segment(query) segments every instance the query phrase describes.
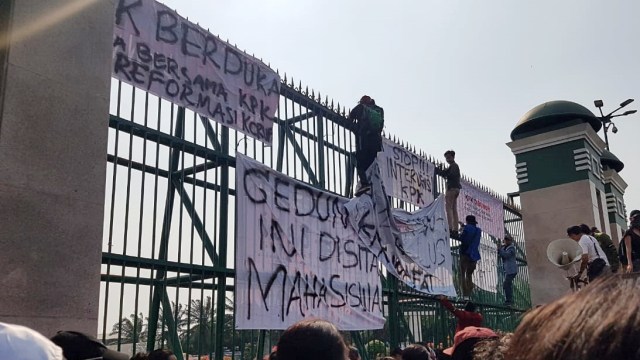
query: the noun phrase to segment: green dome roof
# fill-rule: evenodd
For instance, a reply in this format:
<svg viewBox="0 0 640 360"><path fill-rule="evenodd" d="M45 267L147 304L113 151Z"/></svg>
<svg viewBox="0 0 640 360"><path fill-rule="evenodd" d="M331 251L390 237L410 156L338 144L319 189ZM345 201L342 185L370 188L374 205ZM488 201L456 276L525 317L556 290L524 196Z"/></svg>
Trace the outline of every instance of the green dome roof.
<svg viewBox="0 0 640 360"><path fill-rule="evenodd" d="M600 120L589 110L581 105L573 102L559 100L561 101L552 101L544 103L535 107L525 114L516 125L511 134L511 140L521 139L526 137L544 132L574 125L583 122L589 122L596 132L602 127Z"/></svg>
<svg viewBox="0 0 640 360"><path fill-rule="evenodd" d="M624 167L624 163L620 160L612 153L608 150L604 149L601 156L601 160L600 160L603 167L607 167L616 171L616 172L620 172Z"/></svg>

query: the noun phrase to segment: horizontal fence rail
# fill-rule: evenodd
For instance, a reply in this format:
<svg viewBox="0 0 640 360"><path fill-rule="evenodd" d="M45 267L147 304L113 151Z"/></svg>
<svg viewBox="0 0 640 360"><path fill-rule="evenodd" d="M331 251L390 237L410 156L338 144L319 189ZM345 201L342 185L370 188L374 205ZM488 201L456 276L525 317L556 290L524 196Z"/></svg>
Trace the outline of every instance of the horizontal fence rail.
<svg viewBox="0 0 640 360"><path fill-rule="evenodd" d="M235 233L238 225L235 215L235 155L244 154L291 177L342 196L352 197L355 187L355 138L345 125L347 109L284 78L274 128L273 145L269 146L143 91L114 80L112 86L109 132L100 308L100 337L109 346L129 354L164 347L172 349L180 359L260 359L277 341L280 331L238 331L234 329L234 291ZM388 353L391 348L419 341L432 341L445 347L452 345L455 319L431 296L411 290L392 277L384 276L383 308L387 321L382 330L344 333L346 340L360 348L365 359ZM521 216L516 206L494 193L504 204L505 231L515 238L519 270L514 285L516 303L513 308L503 307L501 264L496 259L497 279L482 279L499 290L494 292L479 290L473 294L488 327L508 331L515 328L523 311L531 306ZM454 273L458 269L457 241L451 239ZM413 206L394 198L393 205L415 211ZM444 192L444 180L437 176L436 192ZM501 239L487 238L499 246Z"/></svg>

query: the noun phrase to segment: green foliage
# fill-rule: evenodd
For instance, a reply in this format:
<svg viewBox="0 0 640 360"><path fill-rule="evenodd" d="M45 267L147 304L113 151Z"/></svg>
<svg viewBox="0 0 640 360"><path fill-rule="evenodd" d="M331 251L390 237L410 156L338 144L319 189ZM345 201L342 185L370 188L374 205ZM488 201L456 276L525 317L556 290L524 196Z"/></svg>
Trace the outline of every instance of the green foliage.
<svg viewBox="0 0 640 360"><path fill-rule="evenodd" d="M371 340L365 344L365 348L367 352L368 353L372 355L376 358L380 356L386 356L387 353L388 355L388 349L386 345L383 341L379 340Z"/></svg>

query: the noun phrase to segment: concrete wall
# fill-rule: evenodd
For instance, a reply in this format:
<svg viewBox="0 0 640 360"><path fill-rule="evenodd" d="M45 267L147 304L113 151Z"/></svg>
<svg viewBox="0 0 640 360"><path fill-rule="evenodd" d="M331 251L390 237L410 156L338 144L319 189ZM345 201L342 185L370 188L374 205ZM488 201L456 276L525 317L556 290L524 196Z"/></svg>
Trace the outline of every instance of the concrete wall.
<svg viewBox="0 0 640 360"><path fill-rule="evenodd" d="M565 278L566 272L556 267L548 261L546 251L548 245L551 241L562 238L567 238L566 229L570 226L585 223L590 225L596 223L595 215L597 210L596 200L591 197L593 185L588 179L570 183L532 191L521 193L521 201L523 212L523 223L526 236L526 247L531 289L532 303L536 305L550 302L569 292L569 283Z"/></svg>
<svg viewBox="0 0 640 360"><path fill-rule="evenodd" d="M22 324L33 328L48 336L61 329L72 329L95 334L97 329L103 220L112 33L114 2L105 0L21 0L13 2L13 12L10 18L11 40L7 58L6 76L1 81L4 86L0 118L0 235L0 321Z"/></svg>

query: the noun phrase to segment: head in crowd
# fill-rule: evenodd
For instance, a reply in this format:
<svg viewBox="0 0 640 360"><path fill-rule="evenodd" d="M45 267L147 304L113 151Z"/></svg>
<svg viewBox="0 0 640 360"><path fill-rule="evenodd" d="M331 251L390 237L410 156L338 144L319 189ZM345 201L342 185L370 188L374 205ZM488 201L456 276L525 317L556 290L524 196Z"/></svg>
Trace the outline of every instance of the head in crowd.
<svg viewBox="0 0 640 360"><path fill-rule="evenodd" d="M465 219L466 223L469 224L477 225L478 224L475 216L473 215L467 215Z"/></svg>
<svg viewBox="0 0 640 360"><path fill-rule="evenodd" d="M15 360L64 360L62 349L51 341L39 333L33 330L23 326L3 323L0 322L0 359Z"/></svg>
<svg viewBox="0 0 640 360"><path fill-rule="evenodd" d="M632 210L630 214L630 227L633 228L640 228L640 210Z"/></svg>
<svg viewBox="0 0 640 360"><path fill-rule="evenodd" d="M567 229L567 235L572 239L576 241L578 241L583 234L582 229L581 230L580 226L572 226Z"/></svg>
<svg viewBox="0 0 640 360"><path fill-rule="evenodd" d="M594 234L598 233L601 231L596 227L595 226L591 228L591 233Z"/></svg>
<svg viewBox="0 0 640 360"><path fill-rule="evenodd" d="M156 349L154 350L148 354L148 360L177 360L177 358L172 351L171 351L167 349Z"/></svg>
<svg viewBox="0 0 640 360"><path fill-rule="evenodd" d="M401 348L397 347L391 351L390 356L396 359L397 360L401 360L402 358L402 352L403 352Z"/></svg>
<svg viewBox="0 0 640 360"><path fill-rule="evenodd" d="M447 163L451 163L455 161L455 155L456 155L454 150L447 150L444 154L445 159Z"/></svg>
<svg viewBox="0 0 640 360"><path fill-rule="evenodd" d="M581 224L580 226L579 224L582 233L587 235L591 235L592 233L591 227L585 224Z"/></svg>
<svg viewBox="0 0 640 360"><path fill-rule="evenodd" d="M267 354L263 356L263 360L276 360L277 358L276 354L277 350L277 346L273 346L269 354Z"/></svg>
<svg viewBox="0 0 640 360"><path fill-rule="evenodd" d="M513 333L498 333L499 337L486 339L479 341L475 346L473 352L473 360L504 360L506 352L507 352Z"/></svg>
<svg viewBox="0 0 640 360"><path fill-rule="evenodd" d="M80 360L96 358L100 358L104 360L129 360L129 356L125 354L109 349L101 342L92 336L83 333L72 331L60 331L50 339L52 341L63 349L64 355L67 360Z"/></svg>
<svg viewBox="0 0 640 360"><path fill-rule="evenodd" d="M467 301L464 306L464 310L470 312L474 312L478 309L477 308L476 304L471 301Z"/></svg>
<svg viewBox="0 0 640 360"><path fill-rule="evenodd" d="M148 353L144 352L139 352L141 353L137 353L129 360L148 360Z"/></svg>
<svg viewBox="0 0 640 360"><path fill-rule="evenodd" d="M360 355L358 350L356 347L352 346L350 346L348 356L349 360L358 360L360 359Z"/></svg>
<svg viewBox="0 0 640 360"><path fill-rule="evenodd" d="M452 357L452 359L459 360L473 360L473 352L476 344L483 339L493 339L498 338L498 335L492 330L488 328L469 326L456 333L454 337L454 345L451 347L444 350L443 353Z"/></svg>
<svg viewBox="0 0 640 360"><path fill-rule="evenodd" d="M316 360L344 360L347 356L347 347L341 335L333 324L327 321L319 319L306 319L296 323L283 332L277 344L277 351L276 355L278 360L295 360L299 359Z"/></svg>
<svg viewBox="0 0 640 360"><path fill-rule="evenodd" d="M640 359L640 295L640 290L634 278L627 278L613 275L600 278L578 292L567 295L551 303L531 311L525 316L513 335L506 358L513 360L541 360L545 359L564 360L636 359Z"/></svg>
<svg viewBox="0 0 640 360"><path fill-rule="evenodd" d="M424 346L417 344L413 344L402 350L401 360L429 360L429 355L428 350Z"/></svg>

